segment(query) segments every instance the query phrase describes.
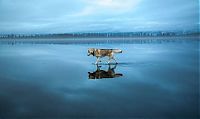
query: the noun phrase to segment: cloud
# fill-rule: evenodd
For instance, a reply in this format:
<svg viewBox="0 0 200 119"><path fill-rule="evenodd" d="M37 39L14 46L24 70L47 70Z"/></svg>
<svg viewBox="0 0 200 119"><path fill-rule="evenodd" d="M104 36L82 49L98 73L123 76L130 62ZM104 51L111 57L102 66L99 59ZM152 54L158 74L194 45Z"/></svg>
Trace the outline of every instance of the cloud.
<svg viewBox="0 0 200 119"><path fill-rule="evenodd" d="M86 7L81 10L77 12L75 12L72 14L67 15L67 16L72 17L81 17L90 15L94 13L95 9L93 7L87 6L89 7Z"/></svg>
<svg viewBox="0 0 200 119"><path fill-rule="evenodd" d="M160 30L160 29L165 30L171 29L174 30L181 30L186 29L190 30L197 29L199 21L199 6L198 0L170 0L166 1L154 0L92 0L75 0L71 1L63 0L58 0L54 1L48 0L33 0L35 1L20 0L16 2L15 0L0 0L0 33L28 33L26 32L35 33L41 33L80 32L92 32L94 31L98 32L127 31Z"/></svg>
<svg viewBox="0 0 200 119"><path fill-rule="evenodd" d="M136 7L138 5L141 0L83 0L83 1L85 4L85 8L81 10L79 14L84 15L101 14L114 14L119 13L130 12L130 9L133 13L134 7Z"/></svg>
<svg viewBox="0 0 200 119"><path fill-rule="evenodd" d="M81 17L94 15L99 14L106 14L110 13L111 14L115 14L115 13L120 11L123 12L128 11L132 6L133 5L129 3L133 3L129 0L124 1L118 0L83 0L84 8L83 8L78 11L73 12L72 14L68 14L67 16L74 17ZM138 1L140 0L136 0L134 1Z"/></svg>
<svg viewBox="0 0 200 119"><path fill-rule="evenodd" d="M88 4L94 5L95 7L99 7L109 9L119 10L130 9L137 5L141 0L91 0L93 1L89 0L87 0L85 1L89 3Z"/></svg>

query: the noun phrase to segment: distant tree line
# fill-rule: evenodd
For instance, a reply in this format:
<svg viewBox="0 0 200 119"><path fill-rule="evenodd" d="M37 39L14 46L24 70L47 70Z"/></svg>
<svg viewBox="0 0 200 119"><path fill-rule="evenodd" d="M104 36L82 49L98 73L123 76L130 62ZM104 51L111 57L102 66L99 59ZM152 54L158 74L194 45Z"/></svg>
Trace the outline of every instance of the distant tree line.
<svg viewBox="0 0 200 119"><path fill-rule="evenodd" d="M0 33L0 37L1 39L6 38L13 38L11 39L20 38L109 38L122 37L126 38L137 37L149 37L166 36L182 36L195 35L199 35L199 33L197 32L164 32L161 31L157 32L127 32L109 33L72 33L54 34L3 34L1 35Z"/></svg>

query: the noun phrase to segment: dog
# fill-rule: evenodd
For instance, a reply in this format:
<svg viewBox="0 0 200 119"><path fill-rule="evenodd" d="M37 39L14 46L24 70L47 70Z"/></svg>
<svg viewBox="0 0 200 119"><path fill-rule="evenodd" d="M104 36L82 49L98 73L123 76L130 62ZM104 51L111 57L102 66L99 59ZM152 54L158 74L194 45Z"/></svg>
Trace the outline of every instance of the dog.
<svg viewBox="0 0 200 119"><path fill-rule="evenodd" d="M100 67L102 66L96 65L97 67L96 71L92 72L88 72L88 78L91 79L97 79L110 78L114 78L123 76L123 74L119 73L115 73L115 71L117 64L114 65L114 67L111 67L110 63L107 71L105 70L101 70Z"/></svg>
<svg viewBox="0 0 200 119"><path fill-rule="evenodd" d="M108 56L106 57L109 57L108 62L107 61L108 65L111 61L112 60L114 60L117 65L117 62L114 57L114 54L117 53L122 53L122 50L118 49L103 49L89 48L88 51L88 56L90 56L91 55L96 57L97 59L95 63L97 65L100 61L101 63L100 58Z"/></svg>

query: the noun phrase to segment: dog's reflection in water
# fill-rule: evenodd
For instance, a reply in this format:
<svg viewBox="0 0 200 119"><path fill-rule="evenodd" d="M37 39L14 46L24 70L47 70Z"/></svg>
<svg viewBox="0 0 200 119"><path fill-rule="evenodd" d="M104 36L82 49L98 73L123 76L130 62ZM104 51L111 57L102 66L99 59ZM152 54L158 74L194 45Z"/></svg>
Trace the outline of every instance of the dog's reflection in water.
<svg viewBox="0 0 200 119"><path fill-rule="evenodd" d="M117 66L116 64L112 66L110 63L108 66L108 70L107 71L105 70L99 69L102 67L100 65L96 65L97 67L96 71L92 72L88 72L88 78L91 79L97 79L110 78L114 78L123 76L123 74L119 73L115 73L115 70Z"/></svg>

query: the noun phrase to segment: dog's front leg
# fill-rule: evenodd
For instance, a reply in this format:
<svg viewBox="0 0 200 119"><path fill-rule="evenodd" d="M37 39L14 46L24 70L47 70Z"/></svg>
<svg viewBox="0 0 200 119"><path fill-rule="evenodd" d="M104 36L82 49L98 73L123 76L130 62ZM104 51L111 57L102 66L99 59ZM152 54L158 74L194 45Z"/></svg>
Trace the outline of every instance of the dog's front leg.
<svg viewBox="0 0 200 119"><path fill-rule="evenodd" d="M96 66L98 64L100 59L99 58L98 56L97 59L95 63Z"/></svg>
<svg viewBox="0 0 200 119"><path fill-rule="evenodd" d="M111 58L110 56L107 62L109 65L111 61Z"/></svg>

